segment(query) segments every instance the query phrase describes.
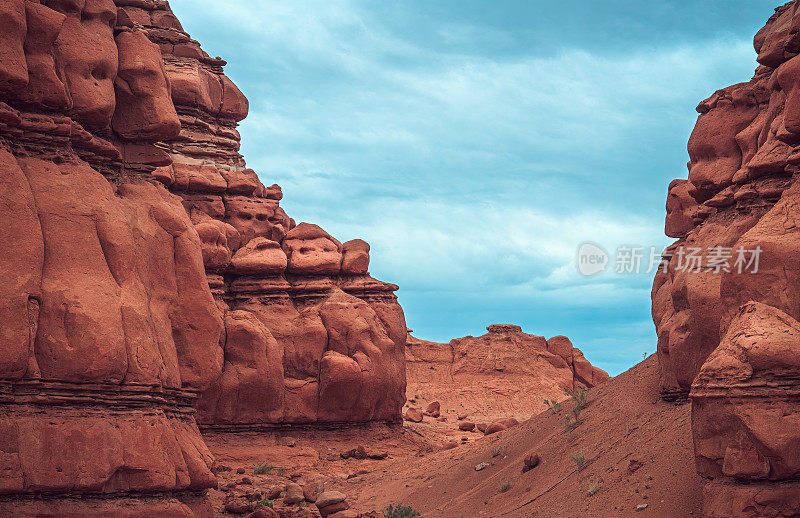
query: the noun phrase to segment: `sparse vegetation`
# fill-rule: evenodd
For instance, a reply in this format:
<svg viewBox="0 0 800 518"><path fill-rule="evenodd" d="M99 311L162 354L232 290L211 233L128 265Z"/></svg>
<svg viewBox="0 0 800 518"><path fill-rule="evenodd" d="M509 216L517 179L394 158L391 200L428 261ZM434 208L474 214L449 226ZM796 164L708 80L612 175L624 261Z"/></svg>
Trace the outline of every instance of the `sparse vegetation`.
<svg viewBox="0 0 800 518"><path fill-rule="evenodd" d="M572 412L573 420L576 427L579 423L579 416L582 409L582 407L576 404L573 408Z"/></svg>
<svg viewBox="0 0 800 518"><path fill-rule="evenodd" d="M574 452L570 455L573 461L577 466L578 470L582 470L587 464L587 460L583 452Z"/></svg>
<svg viewBox="0 0 800 518"><path fill-rule="evenodd" d="M575 428L579 425L580 421L579 417L583 409L585 409L587 405L587 389L584 387L580 387L571 393L570 396L574 404L572 410L571 415L564 415L564 432L571 434Z"/></svg>
<svg viewBox="0 0 800 518"><path fill-rule="evenodd" d="M422 518L422 515L413 509L412 507L400 505L395 506L390 505L386 508L384 512L384 518Z"/></svg>
<svg viewBox="0 0 800 518"><path fill-rule="evenodd" d="M598 478L600 479L595 479L589 482L586 491L588 497L592 497L599 491L602 484L604 482L602 478Z"/></svg>
<svg viewBox="0 0 800 518"><path fill-rule="evenodd" d="M256 506L259 508L273 508L273 502L268 499L263 499L256 502Z"/></svg>
<svg viewBox="0 0 800 518"><path fill-rule="evenodd" d="M275 467L272 463L266 461L262 462L255 463L253 467L254 473L258 475L261 474L266 474L271 472Z"/></svg>
<svg viewBox="0 0 800 518"><path fill-rule="evenodd" d="M511 482L507 479L505 479L501 481L500 490L501 493L504 493L510 490L511 486Z"/></svg>
<svg viewBox="0 0 800 518"><path fill-rule="evenodd" d="M549 409L553 410L553 412L557 414L560 413L561 409L561 403L554 399L550 400L545 399L544 402L546 404Z"/></svg>
<svg viewBox="0 0 800 518"><path fill-rule="evenodd" d="M576 428L577 424L577 420L570 415L565 415L563 419L564 431L570 433Z"/></svg>
<svg viewBox="0 0 800 518"><path fill-rule="evenodd" d="M506 455L509 449L505 446L495 445L491 450L491 455L493 458Z"/></svg>
<svg viewBox="0 0 800 518"><path fill-rule="evenodd" d="M286 472L288 468L284 467L280 467L278 468L277 469L277 474L282 477Z"/></svg>
<svg viewBox="0 0 800 518"><path fill-rule="evenodd" d="M584 387L580 387L571 394L571 399L575 402L575 406L573 409L573 413L576 417L587 406L588 394L588 390Z"/></svg>

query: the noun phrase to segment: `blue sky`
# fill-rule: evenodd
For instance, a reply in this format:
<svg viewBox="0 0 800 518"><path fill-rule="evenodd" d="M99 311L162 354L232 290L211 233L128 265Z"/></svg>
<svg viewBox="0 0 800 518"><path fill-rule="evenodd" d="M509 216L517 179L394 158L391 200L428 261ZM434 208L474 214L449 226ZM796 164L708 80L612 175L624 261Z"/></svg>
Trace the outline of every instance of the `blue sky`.
<svg viewBox="0 0 800 518"><path fill-rule="evenodd" d="M284 190L283 208L298 221L315 222L343 241L361 237L372 244L371 274L398 284L408 323L418 337L438 341L484 333L490 323L517 323L534 335L568 335L593 363L617 375L654 350L656 339L649 312L652 274L580 276L574 266L576 249L583 241L597 242L613 253L620 245L664 246L663 224L666 189L670 179L686 176L686 142L697 115L694 106L719 88L751 78L755 65L752 38L777 5L774 0L640 1L463 0L384 2L349 0L171 0L171 5L185 28L209 54L227 59L227 73L250 99L250 116L241 125L243 155L265 184L279 183Z"/></svg>

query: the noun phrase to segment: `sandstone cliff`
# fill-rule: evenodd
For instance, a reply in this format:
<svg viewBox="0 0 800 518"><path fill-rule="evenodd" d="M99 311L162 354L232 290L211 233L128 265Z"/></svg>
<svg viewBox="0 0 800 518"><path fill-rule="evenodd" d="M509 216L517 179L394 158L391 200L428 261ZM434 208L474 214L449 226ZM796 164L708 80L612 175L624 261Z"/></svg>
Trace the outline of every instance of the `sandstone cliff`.
<svg viewBox="0 0 800 518"><path fill-rule="evenodd" d="M126 511L126 516L190 516L203 512L203 490L216 485L212 458L200 435L196 421L211 426L269 426L296 423L398 421L405 390L404 353L406 329L402 311L393 293L398 287L377 281L368 275L369 247L363 240L341 243L316 225L297 224L280 209L281 187L265 187L239 154L237 123L247 115L248 101L223 72L224 60L208 56L183 29L166 2L157 0L10 0L0 3L0 171L0 273L0 453L0 515L89 516Z"/></svg>
<svg viewBox="0 0 800 518"><path fill-rule="evenodd" d="M667 251L668 268L656 276L653 291L653 318L657 328L662 397L672 400L692 397L694 442L698 471L705 481L704 510L706 517L793 516L800 514L800 435L795 419L800 401L800 373L796 360L800 352L797 330L800 313L800 272L797 261L800 209L800 153L800 3L792 2L780 7L753 39L759 64L751 81L721 89L698 106L700 115L688 145L690 159L688 180L676 180L670 185L667 206L666 234L680 239ZM688 265L686 252L696 250L703 259L702 264Z"/></svg>
<svg viewBox="0 0 800 518"><path fill-rule="evenodd" d="M487 326L488 333L479 337L469 336L452 340L446 344L425 341L410 337L406 346L408 398L418 395L426 399L439 401L443 409L452 410L482 421L511 417L526 419L546 409L545 400L559 401L579 387L591 388L608 380L608 374L588 362L579 349L573 347L568 337L558 336L550 339L522 332L521 326L502 324Z"/></svg>

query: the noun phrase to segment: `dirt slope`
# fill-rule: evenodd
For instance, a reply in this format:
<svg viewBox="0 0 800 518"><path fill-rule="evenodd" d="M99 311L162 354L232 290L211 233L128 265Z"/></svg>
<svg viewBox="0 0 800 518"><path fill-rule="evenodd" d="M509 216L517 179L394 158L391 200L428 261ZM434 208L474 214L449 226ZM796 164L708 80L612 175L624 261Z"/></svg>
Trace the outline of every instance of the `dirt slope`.
<svg viewBox="0 0 800 518"><path fill-rule="evenodd" d="M689 407L659 400L657 359L652 357L623 374L589 392L588 405L580 414L580 423L571 433L564 428L564 417L572 412L573 401L564 402L560 411L549 410L516 427L451 450L393 462L382 471L354 479L347 492L363 511L381 510L391 503L410 505L427 517L567 517L644 516L669 518L699 516L699 480L695 470L691 441ZM526 473L521 473L524 457L535 452L541 457L541 465ZM587 459L583 469L578 469L575 459L582 455ZM489 464L479 472L474 468L482 463Z"/></svg>

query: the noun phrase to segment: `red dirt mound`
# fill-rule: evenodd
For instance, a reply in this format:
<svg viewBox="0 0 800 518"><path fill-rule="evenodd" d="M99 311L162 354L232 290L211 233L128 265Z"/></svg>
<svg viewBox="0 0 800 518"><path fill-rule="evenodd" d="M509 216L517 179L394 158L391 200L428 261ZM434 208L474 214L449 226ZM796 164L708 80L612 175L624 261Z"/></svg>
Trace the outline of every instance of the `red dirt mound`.
<svg viewBox="0 0 800 518"><path fill-rule="evenodd" d="M690 430L689 406L660 401L657 359L651 357L631 370L588 392L586 406L579 414L579 424L571 430L565 424L565 416L572 416L575 401L565 401L559 409L549 410L520 425L470 444L409 461L405 459L386 466L383 473L370 474L358 480L348 492L363 511L382 510L388 505L399 503L413 507L427 518L476 516L549 517L644 516L671 518L699 515L700 483L694 464ZM538 454L540 463L523 474L526 457Z"/></svg>
<svg viewBox="0 0 800 518"><path fill-rule="evenodd" d="M479 424L510 417L526 420L546 409L545 400L564 400L575 388L595 386L608 380L608 374L590 364L565 336L558 336L547 340L543 337L525 333L517 325L495 324L487 327L488 333L479 337L469 336L452 340L447 344L425 341L409 336L406 344L407 406L424 408L430 402L439 401L442 414L454 421L459 415Z"/></svg>

